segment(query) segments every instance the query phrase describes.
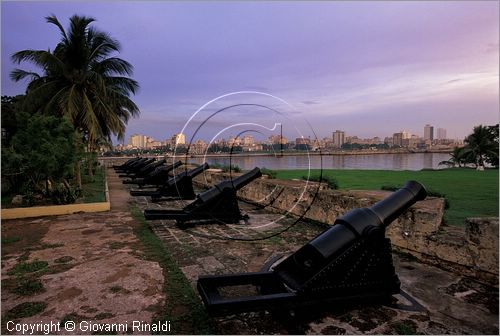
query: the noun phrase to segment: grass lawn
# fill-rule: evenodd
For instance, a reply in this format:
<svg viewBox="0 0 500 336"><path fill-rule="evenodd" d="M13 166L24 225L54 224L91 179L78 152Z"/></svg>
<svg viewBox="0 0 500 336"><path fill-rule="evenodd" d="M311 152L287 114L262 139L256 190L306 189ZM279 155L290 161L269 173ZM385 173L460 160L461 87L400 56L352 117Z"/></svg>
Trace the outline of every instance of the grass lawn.
<svg viewBox="0 0 500 336"><path fill-rule="evenodd" d="M445 223L452 225L462 226L466 217L498 216L499 206L499 172L496 168L483 171L477 171L473 169L467 169L453 168L455 169L435 170L406 171L364 170L323 170L323 175L337 179L339 189L354 190L376 190L385 185L402 185L408 180L415 180L423 184L429 190L440 192L445 195L451 206L445 211ZM285 179L301 178L307 174L307 170L279 170L276 178ZM311 175L319 175L320 170L311 170Z"/></svg>
<svg viewBox="0 0 500 336"><path fill-rule="evenodd" d="M82 195L85 203L104 202L105 200L105 171L103 167L98 167L95 172L92 180L88 175L82 175Z"/></svg>

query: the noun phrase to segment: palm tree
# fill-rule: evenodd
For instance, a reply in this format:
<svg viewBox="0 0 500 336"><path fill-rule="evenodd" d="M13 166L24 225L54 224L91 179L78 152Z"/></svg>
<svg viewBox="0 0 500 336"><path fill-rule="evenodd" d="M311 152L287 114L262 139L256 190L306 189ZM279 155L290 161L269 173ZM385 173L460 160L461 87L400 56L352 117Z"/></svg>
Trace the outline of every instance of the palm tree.
<svg viewBox="0 0 500 336"><path fill-rule="evenodd" d="M450 154L450 158L446 161L442 161L437 164L440 165L446 165L450 167L454 167L458 165L458 167L462 167L462 164L465 164L465 151L464 147L455 147L451 153Z"/></svg>
<svg viewBox="0 0 500 336"><path fill-rule="evenodd" d="M46 21L58 27L62 38L53 51L47 50L23 50L12 55L12 60L18 64L24 61L32 63L42 70L41 74L15 68L11 73L11 78L15 81L29 79L24 107L68 118L82 134L89 151L95 151L100 140L110 141L112 134L123 140L126 124L130 118L138 116L140 110L130 98L131 94L135 94L139 87L138 82L126 76L132 76L133 66L123 59L111 56L112 53L120 51L120 44L106 33L89 26L95 19L89 17L73 15L70 19L70 25L67 33L56 17L53 15L46 17Z"/></svg>
<svg viewBox="0 0 500 336"><path fill-rule="evenodd" d="M473 128L473 133L468 136L465 140L466 145L464 154L469 156L479 169L479 167L484 167L484 161L488 156L497 154L498 147L496 147L494 142L491 137L491 133L490 128L480 125Z"/></svg>

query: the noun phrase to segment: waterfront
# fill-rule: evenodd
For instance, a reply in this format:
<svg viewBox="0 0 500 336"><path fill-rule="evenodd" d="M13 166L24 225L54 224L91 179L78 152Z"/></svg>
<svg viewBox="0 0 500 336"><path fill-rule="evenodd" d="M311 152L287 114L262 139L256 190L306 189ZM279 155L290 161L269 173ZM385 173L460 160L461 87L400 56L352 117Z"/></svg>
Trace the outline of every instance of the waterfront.
<svg viewBox="0 0 500 336"><path fill-rule="evenodd" d="M269 155L270 156L241 156L237 155L230 157L216 157L214 156L206 157L206 161L210 164L228 165L230 163L246 170L256 167L280 170L285 169L306 169L309 167L312 169L365 169L388 170L410 170L433 169L442 169L446 166L438 166L439 162L448 160L450 156L448 153L393 153L391 154L336 155L309 155L285 156L281 157ZM199 164L204 162L204 157L198 157L194 158L189 158L188 162Z"/></svg>

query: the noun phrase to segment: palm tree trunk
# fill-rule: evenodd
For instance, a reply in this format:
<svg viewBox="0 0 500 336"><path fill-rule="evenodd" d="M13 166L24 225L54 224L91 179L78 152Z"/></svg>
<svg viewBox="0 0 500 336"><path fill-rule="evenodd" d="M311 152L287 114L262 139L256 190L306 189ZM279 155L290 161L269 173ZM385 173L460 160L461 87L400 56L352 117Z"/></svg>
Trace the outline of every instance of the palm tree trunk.
<svg viewBox="0 0 500 336"><path fill-rule="evenodd" d="M93 179L93 163L94 165L92 151L93 147L91 143L90 142L92 140L89 140L89 144L88 143L87 149L88 157L87 155L88 174L91 179L92 181Z"/></svg>
<svg viewBox="0 0 500 336"><path fill-rule="evenodd" d="M75 165L75 175L76 183L79 189L82 189L82 183L81 176L80 163L78 160Z"/></svg>

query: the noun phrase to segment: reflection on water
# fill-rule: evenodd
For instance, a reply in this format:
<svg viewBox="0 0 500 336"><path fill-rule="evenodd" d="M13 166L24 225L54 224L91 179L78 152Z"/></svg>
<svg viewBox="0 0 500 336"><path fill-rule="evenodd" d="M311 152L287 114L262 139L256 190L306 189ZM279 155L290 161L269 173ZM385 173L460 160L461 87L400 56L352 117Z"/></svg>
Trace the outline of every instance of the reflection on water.
<svg viewBox="0 0 500 336"><path fill-rule="evenodd" d="M320 156L316 155L286 156L281 157L269 156L246 156L220 157L207 157L207 162L225 165L231 164L236 165L246 170L256 167L265 167L271 169L305 169L309 167L316 169L323 167L323 169L369 169L392 170L408 170L437 169L444 168L437 163L450 159L448 153L407 153L405 154L384 154L350 155L338 155ZM199 164L203 163L203 158L190 158L188 161Z"/></svg>

